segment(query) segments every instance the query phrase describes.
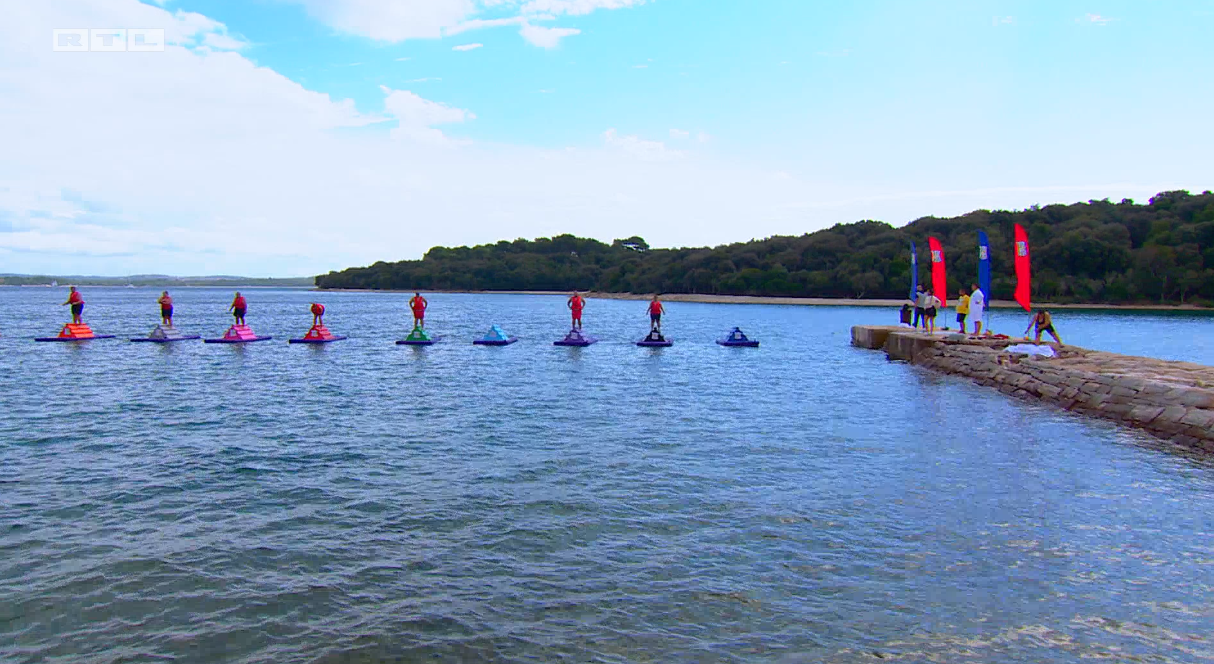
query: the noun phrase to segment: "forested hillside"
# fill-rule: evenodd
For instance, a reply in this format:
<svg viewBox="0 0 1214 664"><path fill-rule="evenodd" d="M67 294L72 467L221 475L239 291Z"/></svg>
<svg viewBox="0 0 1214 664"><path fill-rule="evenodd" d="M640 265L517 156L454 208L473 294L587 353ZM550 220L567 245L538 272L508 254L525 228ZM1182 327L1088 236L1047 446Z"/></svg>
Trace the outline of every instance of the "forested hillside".
<svg viewBox="0 0 1214 664"><path fill-rule="evenodd" d="M898 229L879 221L859 221L800 236L782 236L709 248L653 249L636 236L608 244L569 235L458 248L433 247L420 261L382 262L316 277L320 288L455 290L586 290L641 293L657 292L819 297L905 298L910 278L909 240L918 243L921 282L930 278L926 237L935 236L944 244L951 294L977 275L977 232L985 229L991 242L994 298L1010 300L1015 283L1012 274L1012 225L1022 223L1029 235L1033 262L1035 299L1062 302L1115 303L1214 303L1214 194L1174 191L1157 194L1147 204L1101 201L1030 208L1022 211L977 211L954 218L924 217Z"/></svg>

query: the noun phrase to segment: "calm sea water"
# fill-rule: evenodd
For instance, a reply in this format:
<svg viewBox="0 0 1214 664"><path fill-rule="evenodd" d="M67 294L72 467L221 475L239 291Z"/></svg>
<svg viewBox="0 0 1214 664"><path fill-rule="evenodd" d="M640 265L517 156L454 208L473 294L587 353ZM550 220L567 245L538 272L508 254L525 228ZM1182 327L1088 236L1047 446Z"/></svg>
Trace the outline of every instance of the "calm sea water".
<svg viewBox="0 0 1214 664"><path fill-rule="evenodd" d="M167 347L113 340L78 345L34 344L31 337L54 334L66 317L63 289L4 288L0 301L0 662L409 662L413 661L796 662L942 661L946 662L1209 661L1214 658L1213 460L1173 449L1132 430L1015 400L957 378L936 375L848 346L850 324L893 321L892 309L669 304L665 330L677 345L657 351L630 345L647 330L644 302L590 300L585 329L605 340L587 349L553 348L568 320L562 296L433 295L429 327L446 340L426 350L392 345L406 333L405 296L251 289L248 322L275 341L236 348L189 342ZM1214 317L1057 312L1056 325L1067 342L1097 348L1214 364ZM156 322L155 290L89 288L85 317L98 333L143 336ZM178 327L207 337L223 334L230 291L177 290ZM322 348L287 346L311 324L306 304L317 297L329 306L329 328L352 339ZM469 342L495 322L523 340L507 348L475 348ZM711 340L735 324L762 341L760 349L721 349ZM996 313L996 330L1017 333L1028 320Z"/></svg>

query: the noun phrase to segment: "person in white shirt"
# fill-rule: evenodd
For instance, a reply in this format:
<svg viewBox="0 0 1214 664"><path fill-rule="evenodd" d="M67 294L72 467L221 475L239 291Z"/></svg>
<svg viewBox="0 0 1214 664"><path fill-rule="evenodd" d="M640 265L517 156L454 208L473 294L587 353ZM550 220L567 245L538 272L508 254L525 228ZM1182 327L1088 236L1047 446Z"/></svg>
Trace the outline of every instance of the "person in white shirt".
<svg viewBox="0 0 1214 664"><path fill-rule="evenodd" d="M974 335L980 335L982 331L983 319L982 319L985 307L985 293L981 290L977 284L972 284L972 292L969 303L969 317L974 321Z"/></svg>

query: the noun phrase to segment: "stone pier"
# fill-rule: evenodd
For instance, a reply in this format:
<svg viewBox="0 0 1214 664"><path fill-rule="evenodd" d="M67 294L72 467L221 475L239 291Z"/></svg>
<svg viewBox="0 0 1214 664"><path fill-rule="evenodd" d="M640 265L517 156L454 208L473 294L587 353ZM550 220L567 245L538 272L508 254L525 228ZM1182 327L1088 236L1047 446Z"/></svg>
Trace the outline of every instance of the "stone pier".
<svg viewBox="0 0 1214 664"><path fill-rule="evenodd" d="M901 360L946 373L965 376L1015 397L1046 402L1070 410L1117 421L1193 448L1214 452L1214 367L1195 364L1121 355L1069 346L1050 345L1058 355L1051 358L1007 352L1007 346L1026 343L1023 339L973 339L957 334L924 334L905 327L882 326L853 326L851 343L859 347L885 351L890 359Z"/></svg>

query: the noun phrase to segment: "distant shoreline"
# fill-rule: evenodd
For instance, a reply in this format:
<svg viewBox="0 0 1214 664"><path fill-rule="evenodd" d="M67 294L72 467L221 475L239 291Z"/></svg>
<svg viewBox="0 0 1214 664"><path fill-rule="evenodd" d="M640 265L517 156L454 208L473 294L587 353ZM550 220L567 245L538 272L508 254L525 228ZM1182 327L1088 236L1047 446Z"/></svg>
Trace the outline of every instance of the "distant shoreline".
<svg viewBox="0 0 1214 664"><path fill-rule="evenodd" d="M681 302L760 305L834 306L884 307L900 307L908 301L895 299L810 298L772 296L753 296L661 293L661 300L668 302ZM1056 309L1117 310L1207 312L1214 309L1192 305L1070 304L1056 304L1043 302L1036 305L1043 308ZM445 290L422 289L426 293L473 294L507 294L569 296L570 291L497 291L475 290ZM583 296L590 299L636 300L650 300L651 294L583 292ZM413 290L381 289L326 289L312 288L318 292L370 293L386 293L403 294L417 292ZM1012 301L994 300L988 306L995 309L1019 309L1020 305Z"/></svg>

